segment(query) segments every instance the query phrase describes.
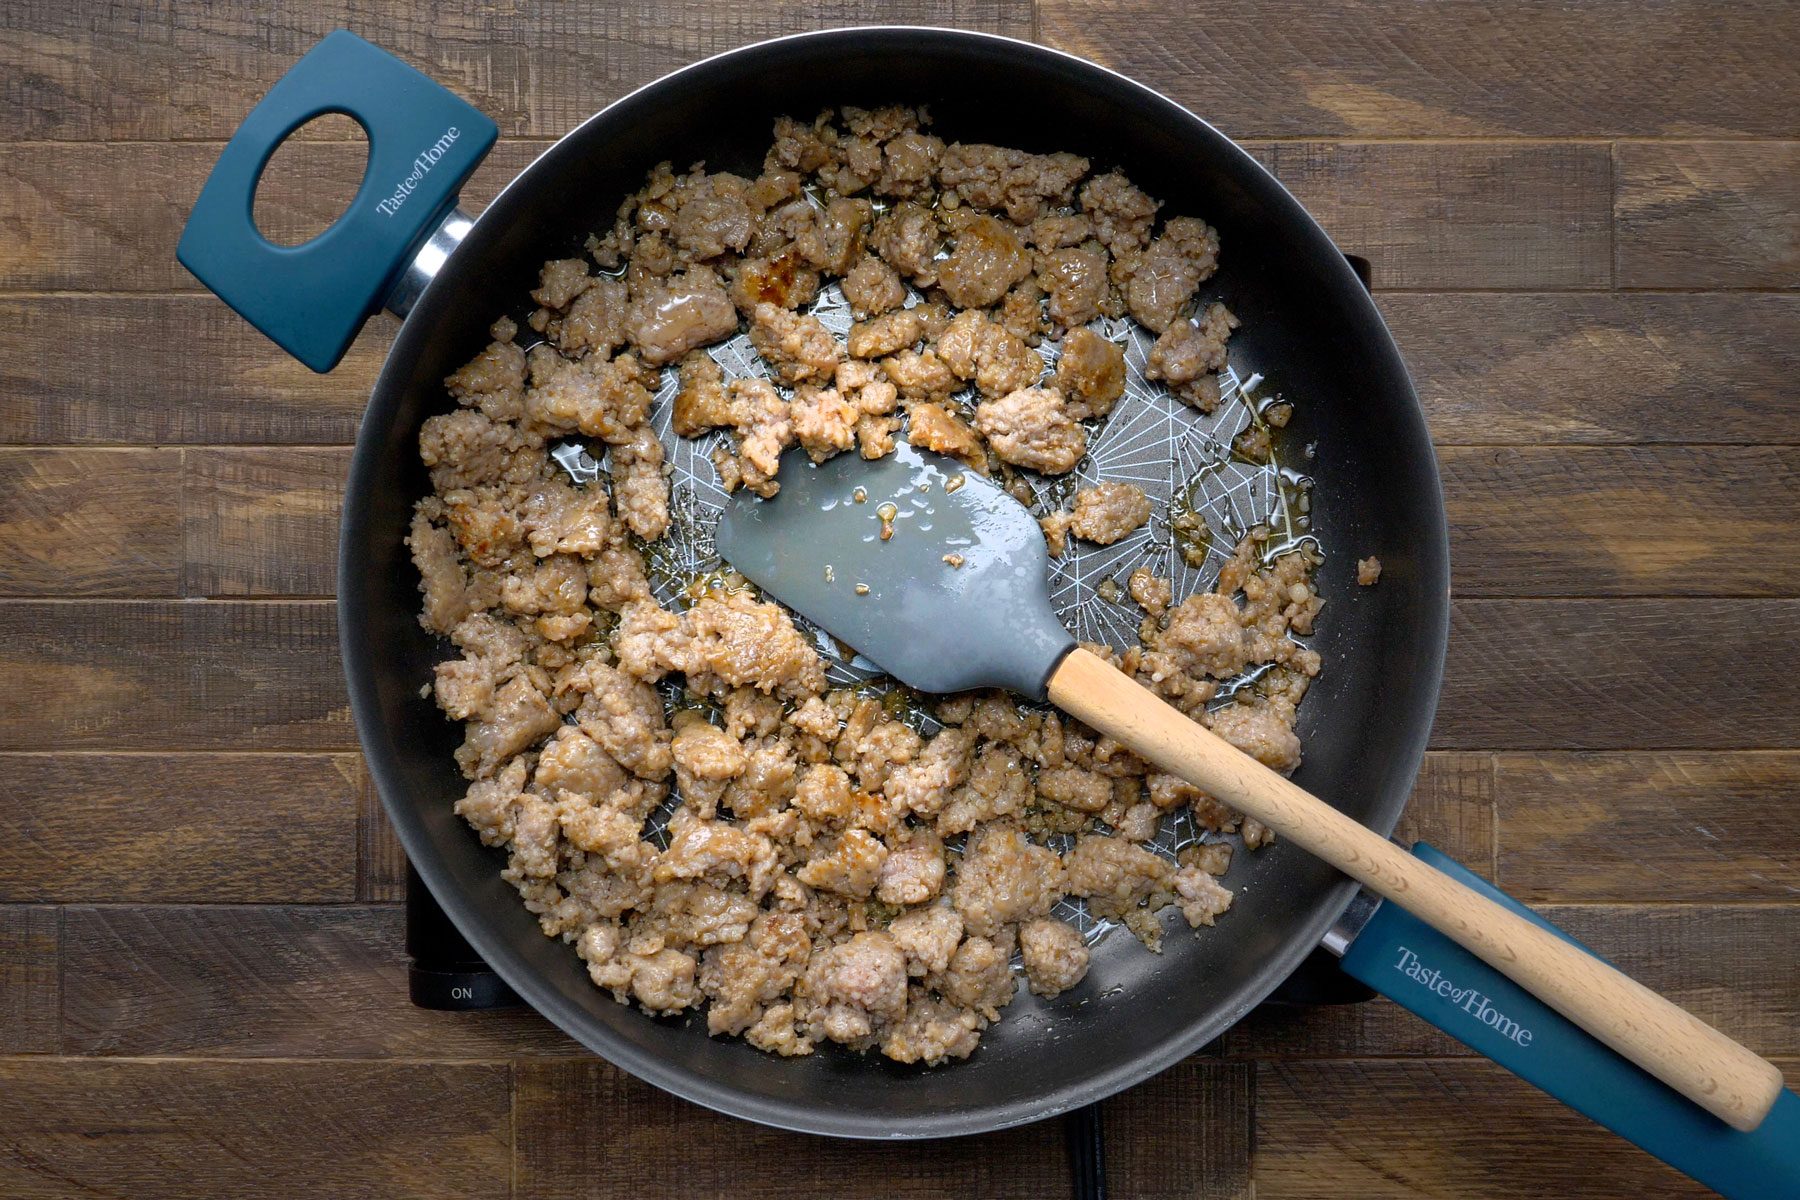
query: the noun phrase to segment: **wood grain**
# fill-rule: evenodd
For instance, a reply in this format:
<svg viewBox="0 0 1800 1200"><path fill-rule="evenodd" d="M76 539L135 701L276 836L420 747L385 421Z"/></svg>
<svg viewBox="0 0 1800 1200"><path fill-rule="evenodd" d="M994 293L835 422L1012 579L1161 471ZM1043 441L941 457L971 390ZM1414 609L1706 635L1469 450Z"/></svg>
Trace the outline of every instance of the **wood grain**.
<svg viewBox="0 0 1800 1200"><path fill-rule="evenodd" d="M59 1050L61 994L60 963L60 911L49 906L0 905L0 1055L54 1054Z"/></svg>
<svg viewBox="0 0 1800 1200"><path fill-rule="evenodd" d="M1800 939L1800 905L1784 904L1667 905L1597 904L1559 905L1535 904L1544 916L1619 966L1622 970L1764 1055L1788 1059L1800 1054L1800 963L1771 950ZM1370 1004L1300 1009L1265 1005L1224 1036L1227 1059L1296 1059L1466 1056L1472 1052L1384 999Z"/></svg>
<svg viewBox="0 0 1800 1200"><path fill-rule="evenodd" d="M792 1196L873 1197L890 1198L960 1196L1035 1198L1066 1193L1069 1174L1056 1120L982 1137L909 1144L835 1141L825 1151L816 1139L732 1120L674 1099L597 1060L539 1060L518 1063L518 1187L520 1194L547 1199L601 1195L642 1199L730 1195L746 1200L784 1200ZM1106 1103L1113 1194L1135 1197L1249 1197L1249 1074L1245 1068L1192 1057L1128 1094ZM634 1118L621 1124L608 1115L629 1112ZM604 1125L608 1138L593 1136Z"/></svg>
<svg viewBox="0 0 1800 1200"><path fill-rule="evenodd" d="M1113 1195L1151 1200L1183 1200L1194 1196L1249 1200L1255 1195L1252 1173L1253 1141L1253 1071L1198 1055L1103 1103L1103 1116L1107 1133L1107 1181ZM1054 1184L1043 1194L1058 1195Z"/></svg>
<svg viewBox="0 0 1800 1200"><path fill-rule="evenodd" d="M1253 143L1248 145L1306 204L1344 248L1373 259L1377 286L1416 288L1459 287L1565 288L1606 286L1610 281L1611 162L1604 146L1567 143ZM36 143L12 147L0 163L0 224L27 231L0 259L0 290L91 290L130 292L198 291L201 286L176 263L172 252L190 205L220 148L214 143L138 143L115 145ZM273 184L258 195L283 225L299 227L335 216L333 196L361 176L361 147L342 143L308 143L295 153L297 170L316 183L291 189ZM464 207L476 212L547 144L535 141L501 141L464 190ZM109 183L120 177L140 178L145 200L121 212Z"/></svg>
<svg viewBox="0 0 1800 1200"><path fill-rule="evenodd" d="M1559 600L1469 600L1453 601L1445 681L1431 744L1439 749L1669 749L1792 748L1800 746L1800 727L1785 704L1772 704L1768 698L1787 695L1800 668L1800 605L1791 600L1670 599Z"/></svg>
<svg viewBox="0 0 1800 1200"><path fill-rule="evenodd" d="M180 451L161 450L122 454L105 452L0 448L0 544L8 549L0 559L0 596L82 595L149 596L177 594L180 557Z"/></svg>
<svg viewBox="0 0 1800 1200"><path fill-rule="evenodd" d="M1800 188L1800 141L1750 143L1619 143L1613 150L1617 183L1617 280L1620 287L1800 288Z"/></svg>
<svg viewBox="0 0 1800 1200"><path fill-rule="evenodd" d="M986 1197L1038 1197L1066 1188L1067 1168L1056 1123L1049 1122L982 1137L926 1143L833 1142L830 1155L819 1155L811 1138L733 1120L673 1098L598 1060L521 1062L517 1066L517 1183L522 1194L545 1200L616 1195L655 1200L730 1194L745 1200L784 1200L791 1196L925 1198L955 1192ZM631 1122L609 1124L609 1137L597 1139L592 1132L610 1113L633 1113ZM669 1147L707 1146L706 1154L669 1154ZM783 1170L745 1170L747 1163L783 1164Z"/></svg>
<svg viewBox="0 0 1800 1200"><path fill-rule="evenodd" d="M332 595L335 589L338 518L350 460L347 451L284 449L187 450L182 477L182 591L187 596Z"/></svg>
<svg viewBox="0 0 1800 1200"><path fill-rule="evenodd" d="M1733 443L1763 445L1800 438L1800 391L1792 383L1800 373L1800 296L1775 294L1382 294L1376 298L1411 371L1436 441L1447 443Z"/></svg>
<svg viewBox="0 0 1800 1200"><path fill-rule="evenodd" d="M252 1200L287 1200L297 1194L387 1200L397 1195L504 1197L509 1194L509 1071L504 1065L109 1062L40 1059L0 1061L0 1193L21 1200L72 1196Z"/></svg>
<svg viewBox="0 0 1800 1200"><path fill-rule="evenodd" d="M1602 1128L1573 1115L1555 1101L1498 1067L1483 1061L1438 1060L1406 1062L1296 1062L1263 1064L1258 1070L1256 1183L1258 1200L1401 1200L1539 1200L1547 1196L1599 1196L1710 1197L1714 1194Z"/></svg>
<svg viewBox="0 0 1800 1200"><path fill-rule="evenodd" d="M0 901L235 902L341 903L355 898L358 757L350 755L216 755L0 754Z"/></svg>
<svg viewBox="0 0 1800 1200"><path fill-rule="evenodd" d="M0 110L12 137L33 139L114 140L222 138L231 135L244 115L294 62L332 29L347 26L465 97L514 135L558 136L613 99L684 65L736 46L808 29L874 23L952 26L1030 37L1031 0L841 0L828 6L785 0L764 3L630 0L625 3L571 7L531 2L498 7L461 0L414 5L398 0L308 2L271 23L255 8L227 5L145 12L85 0L71 5L33 5L8 10L0 50Z"/></svg>
<svg viewBox="0 0 1800 1200"><path fill-rule="evenodd" d="M1444 695L1433 736L1436 749L1553 748L1795 748L1799 733L1784 707L1763 703L1795 675L1800 644L1800 604L1790 600L1680 599L1570 600L1472 600L1455 602ZM42 748L346 750L354 746L339 673L332 607L327 602L13 602L0 604L0 664L19 685L0 697L0 751Z"/></svg>
<svg viewBox="0 0 1800 1200"><path fill-rule="evenodd" d="M1178 5L1156 0L1040 0L1039 33L1043 41L1114 67L1169 95L1236 136L1605 136L1735 133L1787 136L1792 130L1761 89L1800 89L1800 45L1780 0L1748 4L1700 0L1649 7L1623 22L1603 0L1566 3L1538 0L1499 7L1470 0L1408 7L1403 21L1377 0L1263 0L1259 3Z"/></svg>
<svg viewBox="0 0 1800 1200"><path fill-rule="evenodd" d="M1800 594L1800 556L1781 551L1800 540L1800 447L1448 448L1439 453L1458 595L1468 596L1794 595Z"/></svg>
<svg viewBox="0 0 1800 1200"><path fill-rule="evenodd" d="M1792 441L1800 423L1800 296L1773 294L1382 294L1378 297L1441 443L1750 443ZM0 300L0 440L13 443L348 443L395 327L386 317L374 320L331 376L318 376L290 360L211 296L33 296Z"/></svg>
<svg viewBox="0 0 1800 1200"><path fill-rule="evenodd" d="M356 899L365 902L390 902L403 900L406 892L407 859L382 805L364 760L358 755L356 767L357 822Z"/></svg>
<svg viewBox="0 0 1800 1200"><path fill-rule="evenodd" d="M1770 551L1800 536L1800 447L1449 448L1440 455L1459 595L1470 596L1794 595L1800 591L1800 559ZM192 596L328 595L334 588L338 512L348 461L347 451L243 450L188 451L183 478L184 588Z"/></svg>
<svg viewBox="0 0 1800 1200"><path fill-rule="evenodd" d="M1496 845L1495 789L1493 760L1487 754L1427 753L1409 799L1393 837L1404 845L1424 840L1485 878L1493 880Z"/></svg>
<svg viewBox="0 0 1800 1200"><path fill-rule="evenodd" d="M1371 259L1375 288L1442 289L1467 288L1553 290L1608 287L1611 281L1611 165L1604 146L1569 143L1461 143L1251 142L1244 145L1288 187L1343 250Z"/></svg>
<svg viewBox="0 0 1800 1200"><path fill-rule="evenodd" d="M396 906L208 906L72 907L65 910L63 1051L81 1055L253 1058L369 1058L494 1059L533 1054L587 1053L528 1008L461 1013L417 1009L408 1002L403 912Z"/></svg>
<svg viewBox="0 0 1800 1200"><path fill-rule="evenodd" d="M11 443L102 443L132 445L167 443L343 443L354 439L358 421L397 324L385 316L371 321L339 367L329 377L316 374L296 362L211 295L182 296L44 296L0 298L0 440Z"/></svg>
<svg viewBox="0 0 1800 1200"><path fill-rule="evenodd" d="M1800 88L1794 65L1800 50L1775 0L1745 5L1703 0L1654 7L1631 23L1605 19L1606 5L1534 3L1499 12L1473 1L1428 6L1398 24L1370 0L1340 0L1323 6L1268 0L1249 7L1208 4L1182 11L1155 0L1047 0L1039 6L1039 36L1052 45L1103 61L1188 104L1236 136L1622 136L1792 133L1768 95ZM348 25L470 99L514 135L557 135L625 91L714 52L799 29L876 22L962 26L1030 37L1032 7L1028 3L775 4L633 3L592 10L496 9L464 3L346 5L311 2L272 27L231 8L184 9L154 17L91 3L28 7L11 16L0 64L0 111L21 139L125 140L224 137L286 68L331 28Z"/></svg>
<svg viewBox="0 0 1800 1200"><path fill-rule="evenodd" d="M1679 753L1501 754L1497 758L1500 836L1499 881L1512 895L1527 902L1590 901L1657 903L1677 901L1792 900L1800 893L1800 814L1792 800L1800 788L1800 754L1770 752L1725 754Z"/></svg>
<svg viewBox="0 0 1800 1200"><path fill-rule="evenodd" d="M80 749L147 750L188 749L330 750L353 748L354 738L343 688L332 604L323 601L269 603L49 601L17 601L0 604L0 674L9 684L0 695L0 750Z"/></svg>

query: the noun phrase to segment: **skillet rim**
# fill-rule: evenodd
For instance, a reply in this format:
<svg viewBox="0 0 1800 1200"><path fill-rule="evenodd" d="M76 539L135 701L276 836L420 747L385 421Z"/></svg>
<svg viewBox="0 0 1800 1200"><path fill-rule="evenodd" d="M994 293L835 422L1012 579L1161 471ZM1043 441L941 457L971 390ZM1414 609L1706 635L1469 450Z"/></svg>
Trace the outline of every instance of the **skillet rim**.
<svg viewBox="0 0 1800 1200"><path fill-rule="evenodd" d="M914 1140L980 1134L1032 1123L1111 1096L1161 1072L1233 1027L1295 971L1349 903L1358 885L1346 876L1334 881L1314 903L1312 913L1285 934L1281 948L1262 957L1235 998L1152 1049L1120 1058L1075 1083L1026 1100L1010 1100L952 1114L891 1116L747 1094L625 1042L551 989L499 931L486 926L482 907L456 888L448 868L434 855L421 821L407 804L390 745L395 732L380 719L364 595L370 568L363 550L369 500L382 478L377 429L389 429L405 392L405 369L422 351L428 322L409 319L403 320L364 411L345 491L338 560L340 652L355 726L371 779L408 858L452 922L480 955L531 1007L599 1057L660 1089L729 1116L792 1131L852 1139ZM1304 243L1324 273L1357 296L1358 336L1376 356L1390 360L1396 420L1402 425L1409 466L1424 472L1431 485L1416 552L1421 610L1416 623L1430 638L1422 669L1413 675L1415 724L1402 755L1412 768L1375 806L1368 826L1389 835L1403 812L1429 739L1440 694L1450 620L1449 549L1441 483L1427 423L1403 358L1375 303L1333 241L1282 183L1237 144L1188 108L1128 76L1074 54L1003 35L930 26L870 25L801 32L737 47L683 66L612 101L550 145L499 191L458 247L410 311L428 310L439 282L479 262L483 220L517 188L527 187L591 126L675 86L688 74L794 42L890 40L890 51L921 42L974 44L1094 76L1131 93L1226 159L1236 159L1244 186Z"/></svg>

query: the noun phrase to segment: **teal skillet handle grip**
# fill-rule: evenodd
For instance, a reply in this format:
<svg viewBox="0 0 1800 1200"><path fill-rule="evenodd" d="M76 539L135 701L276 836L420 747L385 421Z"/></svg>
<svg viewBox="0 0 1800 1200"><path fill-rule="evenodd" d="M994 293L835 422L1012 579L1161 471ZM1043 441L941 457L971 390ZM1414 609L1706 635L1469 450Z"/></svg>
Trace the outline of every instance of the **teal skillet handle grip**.
<svg viewBox="0 0 1800 1200"><path fill-rule="evenodd" d="M196 202L179 243L177 257L190 272L253 325L316 372L332 370L427 237L454 207L460 188L496 141L497 127L489 118L421 73L346 30L331 33L295 65L252 110L222 152ZM368 169L354 199L335 225L305 244L287 248L270 243L255 227L252 205L260 176L277 147L305 122L328 112L348 115L361 125L369 141Z"/></svg>
<svg viewBox="0 0 1800 1200"><path fill-rule="evenodd" d="M1757 1131L1745 1133L1731 1128L1574 1025L1474 955L1393 904L1383 902L1344 953L1341 966L1349 974L1578 1111L1732 1200L1793 1200L1800 1195L1800 1097L1787 1089ZM1576 945L1581 944L1434 848L1420 842L1414 855Z"/></svg>

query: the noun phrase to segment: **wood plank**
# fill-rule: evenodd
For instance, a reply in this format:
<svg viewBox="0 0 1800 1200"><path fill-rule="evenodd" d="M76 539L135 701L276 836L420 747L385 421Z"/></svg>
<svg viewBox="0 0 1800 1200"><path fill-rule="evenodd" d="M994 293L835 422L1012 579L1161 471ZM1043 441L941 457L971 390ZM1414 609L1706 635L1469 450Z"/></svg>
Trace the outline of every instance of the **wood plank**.
<svg viewBox="0 0 1800 1200"><path fill-rule="evenodd" d="M1782 0L1746 4L1705 0L1651 6L1623 22L1603 0L1529 0L1500 7L1468 0L1410 7L1403 22L1378 0L1261 0L1251 5L1179 5L1160 0L1040 0L1039 35L1047 43L1105 63L1173 97L1236 136L1612 136L1734 133L1787 136L1794 124L1777 97L1800 91L1800 42Z"/></svg>
<svg viewBox="0 0 1800 1200"><path fill-rule="evenodd" d="M1800 961L1770 950L1800 941L1800 905L1787 904L1668 905L1536 905L1546 917L1635 977L1766 1056L1800 1056ZM1465 1056L1471 1051L1382 999L1371 1004L1310 1008L1262 1006L1225 1036L1224 1047L1227 1059L1301 1059Z"/></svg>
<svg viewBox="0 0 1800 1200"><path fill-rule="evenodd" d="M723 1117L652 1088L597 1059L524 1061L517 1066L518 1193L546 1200L599 1195L642 1198L730 1195L746 1200L783 1200L795 1196L908 1198L962 1195L992 1198L1058 1196L1068 1189L1068 1169L1059 1122L1050 1121L980 1137L918 1143L832 1142L825 1153L819 1140ZM1120 1196L1249 1196L1249 1080L1246 1068L1193 1057L1106 1105L1110 1182ZM608 1119L621 1111L634 1114L628 1123ZM593 1136L604 1124L608 1137Z"/></svg>
<svg viewBox="0 0 1800 1200"><path fill-rule="evenodd" d="M51 601L17 601L0 604L0 674L10 685L0 696L0 750L80 749L147 750L190 749L328 750L353 748L355 742L342 682L333 606L323 601L270 603Z"/></svg>
<svg viewBox="0 0 1800 1200"><path fill-rule="evenodd" d="M1609 287L1611 283L1611 163L1603 145L1567 143L1459 143L1251 142L1244 145L1294 193L1342 249L1371 259L1375 288L1554 290Z"/></svg>
<svg viewBox="0 0 1800 1200"><path fill-rule="evenodd" d="M1800 790L1800 755L1784 752L1684 753L1501 754L1497 759L1500 837L1499 869L1502 886L1525 902L1794 900L1800 893L1800 812L1792 800Z"/></svg>
<svg viewBox="0 0 1800 1200"><path fill-rule="evenodd" d="M0 1192L20 1200L72 1196L253 1200L284 1200L297 1194L386 1200L398 1194L501 1198L509 1194L511 1124L508 1069L504 1065L112 1062L38 1059L0 1062L0 1127L7 1130L7 1150L0 1154Z"/></svg>
<svg viewBox="0 0 1800 1200"><path fill-rule="evenodd" d="M1432 737L1434 747L1444 749L1778 749L1800 747L1800 726L1788 705L1770 703L1768 698L1787 695L1800 669L1800 603L1790 600L1677 599L1469 600L1454 600L1444 688Z"/></svg>
<svg viewBox="0 0 1800 1200"><path fill-rule="evenodd" d="M1388 1200L1419 1200L1539 1200L1547 1196L1652 1196L1662 1200L1715 1195L1615 1135L1580 1117L1499 1067L1485 1061L1265 1063L1257 1074L1255 1185L1259 1200Z"/></svg>
<svg viewBox="0 0 1800 1200"><path fill-rule="evenodd" d="M1800 420L1800 296L1773 294L1387 294L1376 297L1407 362L1439 443L1763 443L1792 441Z"/></svg>
<svg viewBox="0 0 1800 1200"><path fill-rule="evenodd" d="M22 291L96 290L122 292L202 291L201 285L175 260L174 249L193 201L219 153L220 144L140 142L116 145L35 143L9 146L0 159L0 226L17 232L0 253L0 289ZM355 187L366 165L363 147L348 143L306 143L290 154L295 170L258 191L257 204L279 227L296 228L327 223L338 214L336 197ZM544 141L500 143L464 187L463 206L477 212L545 146ZM132 181L128 202L121 197L119 180Z"/></svg>
<svg viewBox="0 0 1800 1200"><path fill-rule="evenodd" d="M1766 551L1793 541L1800 512L1795 476L1800 454L1793 447L1557 448L1451 448L1440 453L1461 594L1471 596L1688 594L1792 595L1800 584L1800 561ZM183 588L189 595L325 595L334 589L337 520L348 459L347 450L189 450L182 472ZM0 453L0 475L11 462L23 476L51 474L56 482L22 489L43 498L17 506L44 510L12 525L29 529L49 560L73 531L114 523L66 574L96 575L99 590L152 595L167 582L128 569L136 556L165 555L166 529L154 528L139 542L128 525L167 525L175 507L162 495L135 509L90 486L95 475L167 482L168 451L52 454L48 473L28 465L38 452ZM52 592L58 562L18 570L28 589Z"/></svg>
<svg viewBox="0 0 1800 1200"><path fill-rule="evenodd" d="M174 902L344 902L355 898L358 757L350 755L214 755L0 754L0 845L31 848L29 852L0 855L0 901Z"/></svg>
<svg viewBox="0 0 1800 1200"><path fill-rule="evenodd" d="M1377 300L1405 356L1440 443L1769 443L1800 424L1800 296L1773 294L1383 294ZM0 299L0 440L13 443L348 443L395 327L386 317L374 320L332 376L318 376L289 359L217 301L205 296L42 296Z"/></svg>
<svg viewBox="0 0 1800 1200"><path fill-rule="evenodd" d="M1434 734L1435 749L1800 748L1800 730L1785 706L1767 704L1800 671L1800 601L1735 599L1473 600L1455 601L1445 689ZM354 747L339 669L332 606L325 602L12 602L0 604L0 666L17 685L0 698L0 751L45 748L335 750Z"/></svg>
<svg viewBox="0 0 1800 1200"><path fill-rule="evenodd" d="M1254 1107L1252 1070L1197 1055L1103 1103L1103 1120L1107 1132L1107 1181L1112 1194L1137 1200L1183 1200L1193 1197L1249 1200L1254 1196L1252 1115ZM1042 1194L1058 1195L1054 1184Z"/></svg>
<svg viewBox="0 0 1800 1200"><path fill-rule="evenodd" d="M55 1054L59 1050L61 994L60 965L60 910L44 906L4 905L0 907L0 1055Z"/></svg>
<svg viewBox="0 0 1800 1200"><path fill-rule="evenodd" d="M1800 286L1800 208L1793 200L1800 192L1800 141L1766 142L1620 143L1613 150L1617 183L1617 278L1619 287L1705 288L1754 287L1789 288Z"/></svg>
<svg viewBox="0 0 1800 1200"><path fill-rule="evenodd" d="M1423 840L1491 881L1496 847L1494 770L1491 755L1433 752L1427 754L1393 838L1405 844Z"/></svg>
<svg viewBox="0 0 1800 1200"><path fill-rule="evenodd" d="M1237 136L1416 136L1512 134L1532 136L1775 135L1792 131L1777 98L1796 89L1796 44L1777 0L1742 5L1705 0L1656 7L1634 22L1605 21L1603 5L1532 3L1505 18L1475 2L1435 5L1398 25L1370 0L1341 0L1322 6L1267 0L1247 8L1205 4L1187 17L1158 0L1112 0L1101 5L1045 0L1039 19L1042 40L1127 72L1192 107ZM19 138L91 140L225 137L276 78L330 28L347 24L484 108L510 135L558 135L612 98L678 67L732 46L805 28L879 21L968 27L1030 37L1031 11L1025 3L860 3L826 9L800 3L627 5L546 20L459 2L410 7L390 3L308 5L273 28L232 9L179 10L153 18L96 5L29 6L12 17L0 78L13 77L0 108Z"/></svg>
<svg viewBox="0 0 1800 1200"><path fill-rule="evenodd" d="M806 29L871 23L958 26L1029 38L1032 24L1030 0L850 0L826 6L789 0L765 3L643 2L569 8L501 7L458 0L410 6L402 0L314 0L271 24L254 7L232 6L139 11L90 2L9 8L0 27L0 112L12 137L91 140L224 138L290 65L333 28L349 27L465 97L514 135L558 136L613 99L680 67L729 48Z"/></svg>
<svg viewBox="0 0 1800 1200"><path fill-rule="evenodd" d="M357 784L357 870L356 899L363 902L394 902L404 900L406 890L407 858L387 817L363 759L359 755L356 762Z"/></svg>
<svg viewBox="0 0 1800 1200"><path fill-rule="evenodd" d="M1345 248L1373 259L1377 286L1415 288L1540 288L1605 287L1610 283L1611 163L1605 147L1593 143L1261 143L1248 146L1292 189ZM0 257L0 290L199 291L199 285L171 255L187 211L219 148L215 143L139 143L111 146L71 143L37 143L13 146L0 164L0 222L25 234ZM332 197L361 177L362 148L347 143L308 143L292 154L307 185L290 188L277 179L259 196L287 227L315 224L336 215ZM464 190L465 206L476 212L542 149L542 141L502 141ZM121 209L111 184L118 178L139 179L144 200Z"/></svg>
<svg viewBox="0 0 1800 1200"><path fill-rule="evenodd" d="M0 299L0 441L15 443L341 443L353 440L360 415L398 323L384 316L371 321L339 367L329 377L314 373L291 358L209 294L185 296L43 296Z"/></svg>
<svg viewBox="0 0 1800 1200"><path fill-rule="evenodd" d="M182 473L182 591L187 596L332 595L335 591L338 520L350 460L348 451L283 449L187 450Z"/></svg>
<svg viewBox="0 0 1800 1200"><path fill-rule="evenodd" d="M1038 1197L1067 1189L1068 1170L1057 1125L1052 1121L981 1137L923 1143L833 1142L830 1155L819 1154L814 1138L727 1118L661 1092L600 1060L522 1062L516 1065L517 1187L520 1194L543 1200L628 1195L641 1200L729 1194L742 1200L784 1200L791 1196L830 1195L840 1199L938 1197L950 1191L986 1197ZM607 1122L608 1137L596 1138L592 1131L612 1113L632 1112L631 1122ZM678 1149L706 1145L701 1156Z"/></svg>
<svg viewBox="0 0 1800 1200"><path fill-rule="evenodd" d="M1459 596L1546 596L1716 595L1789 596L1800 594L1800 555L1783 552L1800 540L1800 447L1446 448L1439 454Z"/></svg>
<svg viewBox="0 0 1800 1200"><path fill-rule="evenodd" d="M1800 538L1800 450L1793 447L1520 448L1447 448L1440 453L1459 594L1467 596L1793 595L1800 591L1800 559L1768 551ZM321 595L334 589L337 522L349 453L336 451L220 450L188 452L184 476L184 588L193 595Z"/></svg>
<svg viewBox="0 0 1800 1200"><path fill-rule="evenodd" d="M0 449L0 541L9 549L0 565L0 596L144 595L176 595L180 558L180 452L163 450L126 454L90 451Z"/></svg>
<svg viewBox="0 0 1800 1200"><path fill-rule="evenodd" d="M84 1055L221 1057L502 1059L518 1055L587 1053L529 1008L458 1013L418 1009L408 1002L403 911L395 906L122 906L66 908L64 1051Z"/></svg>

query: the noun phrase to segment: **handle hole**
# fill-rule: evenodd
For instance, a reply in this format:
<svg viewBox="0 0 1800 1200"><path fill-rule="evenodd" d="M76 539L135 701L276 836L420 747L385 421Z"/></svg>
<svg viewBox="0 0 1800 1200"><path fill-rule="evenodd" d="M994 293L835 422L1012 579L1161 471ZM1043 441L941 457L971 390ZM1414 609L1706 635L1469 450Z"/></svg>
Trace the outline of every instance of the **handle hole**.
<svg viewBox="0 0 1800 1200"><path fill-rule="evenodd" d="M330 228L344 214L359 189L368 167L369 147L366 131L352 116L330 112L303 124L278 146L259 178L253 209L255 225L265 238L276 245L291 247L309 242Z"/></svg>

